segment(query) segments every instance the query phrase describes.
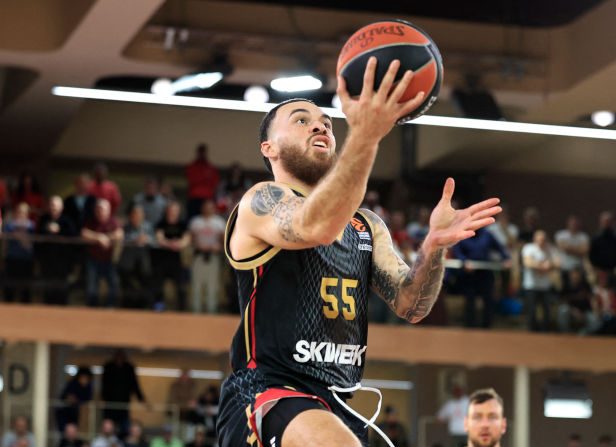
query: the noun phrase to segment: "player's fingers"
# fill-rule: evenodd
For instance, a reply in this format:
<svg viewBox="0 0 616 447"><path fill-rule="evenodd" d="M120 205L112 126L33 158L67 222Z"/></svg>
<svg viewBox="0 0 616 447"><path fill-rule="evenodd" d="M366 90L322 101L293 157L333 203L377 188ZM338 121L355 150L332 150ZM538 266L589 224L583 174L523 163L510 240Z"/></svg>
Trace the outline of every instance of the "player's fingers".
<svg viewBox="0 0 616 447"><path fill-rule="evenodd" d="M345 103L349 101L351 98L346 86L346 82L343 76L339 75L338 74L337 80L338 84L337 87L336 92L340 99L341 103Z"/></svg>
<svg viewBox="0 0 616 447"><path fill-rule="evenodd" d="M487 217L491 217L501 212L502 208L498 206L497 206L482 210L472 215L472 220L477 220L482 219Z"/></svg>
<svg viewBox="0 0 616 447"><path fill-rule="evenodd" d="M390 64L387 71L380 84L377 94L384 102L387 98L393 85L394 80L400 66L400 60L394 59Z"/></svg>
<svg viewBox="0 0 616 447"><path fill-rule="evenodd" d="M369 98L373 96L374 90L375 70L376 72L377 61L376 57L372 56L368 60L364 74L363 85L360 97L365 98Z"/></svg>
<svg viewBox="0 0 616 447"><path fill-rule="evenodd" d="M466 226L466 230L476 230L491 224L495 222L495 219L492 217L476 220L471 221L470 224Z"/></svg>
<svg viewBox="0 0 616 447"><path fill-rule="evenodd" d="M488 199L473 205L469 207L469 211L472 215L484 209L486 209L496 205L500 203L500 199L496 198L492 198Z"/></svg>
<svg viewBox="0 0 616 447"><path fill-rule="evenodd" d="M413 78L414 74L411 70L407 70L399 81L390 95L388 99L391 103L397 104L399 100L403 95L406 90L407 90L408 86Z"/></svg>
<svg viewBox="0 0 616 447"><path fill-rule="evenodd" d="M443 188L442 200L444 200L450 203L454 193L455 189L455 182L453 178L449 177L446 181Z"/></svg>
<svg viewBox="0 0 616 447"><path fill-rule="evenodd" d="M412 112L420 106L424 100L425 96L425 92L421 91L413 98L399 105L401 106L399 112L399 116L405 116Z"/></svg>

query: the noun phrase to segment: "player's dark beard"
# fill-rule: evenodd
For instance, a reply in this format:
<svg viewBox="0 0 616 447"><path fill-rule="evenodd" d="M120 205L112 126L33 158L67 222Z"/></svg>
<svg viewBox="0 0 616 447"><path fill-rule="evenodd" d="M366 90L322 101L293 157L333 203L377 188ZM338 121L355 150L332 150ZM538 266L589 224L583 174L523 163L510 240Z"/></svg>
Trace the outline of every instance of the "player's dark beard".
<svg viewBox="0 0 616 447"><path fill-rule="evenodd" d="M337 158L335 154L331 157L323 158L312 158L304 154L300 145L281 145L280 150L280 160L285 170L304 183L310 186L314 186L324 177L334 164Z"/></svg>
<svg viewBox="0 0 616 447"><path fill-rule="evenodd" d="M498 444L500 440L498 439L493 438L489 440L487 444L482 444L480 439L478 438L476 439L470 438L471 443L468 444L474 447L494 447Z"/></svg>

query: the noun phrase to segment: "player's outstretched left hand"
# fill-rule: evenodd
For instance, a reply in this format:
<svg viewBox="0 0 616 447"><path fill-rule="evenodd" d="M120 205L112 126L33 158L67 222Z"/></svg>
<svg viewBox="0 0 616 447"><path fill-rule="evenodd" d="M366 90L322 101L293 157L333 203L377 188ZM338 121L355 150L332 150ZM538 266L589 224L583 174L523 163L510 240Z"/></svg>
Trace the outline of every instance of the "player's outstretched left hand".
<svg viewBox="0 0 616 447"><path fill-rule="evenodd" d="M456 210L452 207L451 202L455 188L455 183L452 178L448 178L445 183L442 196L439 202L432 212L429 223L430 227L429 233L427 238L432 245L436 248L445 248L454 245L460 241L474 236L476 230L491 224L495 221L494 216L502 211L501 207L496 205L501 201L497 198L491 198L475 204L465 209Z"/></svg>

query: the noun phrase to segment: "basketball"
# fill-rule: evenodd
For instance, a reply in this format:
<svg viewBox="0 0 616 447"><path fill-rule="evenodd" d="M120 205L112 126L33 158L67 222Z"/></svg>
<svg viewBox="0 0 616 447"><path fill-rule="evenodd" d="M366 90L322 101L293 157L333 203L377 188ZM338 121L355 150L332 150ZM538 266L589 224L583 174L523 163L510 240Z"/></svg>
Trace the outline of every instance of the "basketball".
<svg viewBox="0 0 616 447"><path fill-rule="evenodd" d="M391 62L396 59L400 60L400 66L395 79L395 83L399 81L407 70L411 70L415 73L412 81L400 100L402 102L412 99L422 90L425 94L425 99L417 108L407 115L400 118L397 124L402 124L418 117L425 113L436 100L442 83L443 73L442 59L439 51L433 40L422 30L416 26L404 20L395 19L391 20L375 22L363 27L354 33L345 43L340 53L337 64L337 74L342 75L346 82L347 88L351 96L357 96L361 93L365 68L368 60L372 56L377 57L377 64L374 90L378 88Z"/></svg>

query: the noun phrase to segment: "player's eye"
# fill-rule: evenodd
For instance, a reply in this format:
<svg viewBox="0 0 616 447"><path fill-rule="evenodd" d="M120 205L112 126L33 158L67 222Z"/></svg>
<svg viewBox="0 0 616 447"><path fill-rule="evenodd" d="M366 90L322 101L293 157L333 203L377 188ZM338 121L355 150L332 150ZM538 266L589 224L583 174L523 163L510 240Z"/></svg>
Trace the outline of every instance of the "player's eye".
<svg viewBox="0 0 616 447"><path fill-rule="evenodd" d="M325 121L324 124L327 129L332 129L332 125L331 122L327 121Z"/></svg>
<svg viewBox="0 0 616 447"><path fill-rule="evenodd" d="M308 124L308 120L307 119L302 117L303 118L299 118L295 121L298 123L301 124Z"/></svg>

